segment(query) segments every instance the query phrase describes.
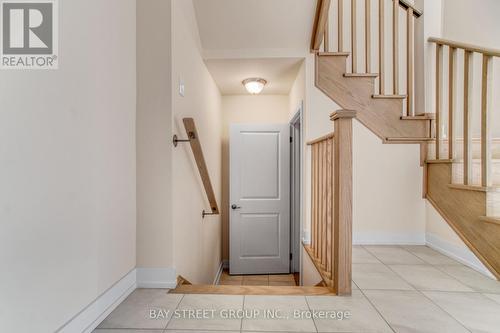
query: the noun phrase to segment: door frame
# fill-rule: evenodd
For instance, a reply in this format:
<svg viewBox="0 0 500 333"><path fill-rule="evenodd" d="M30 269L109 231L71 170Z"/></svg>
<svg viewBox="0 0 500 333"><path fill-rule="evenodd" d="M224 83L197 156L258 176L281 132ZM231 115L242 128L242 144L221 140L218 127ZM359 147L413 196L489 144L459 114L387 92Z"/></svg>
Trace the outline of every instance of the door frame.
<svg viewBox="0 0 500 333"><path fill-rule="evenodd" d="M301 101L297 111L290 121L290 135L291 139L290 152L290 236L290 251L291 255L290 268L290 273L301 273L302 269L301 264L302 263L301 256L302 255L301 246L303 218L302 214L303 196L303 144L304 133L303 112L303 101Z"/></svg>

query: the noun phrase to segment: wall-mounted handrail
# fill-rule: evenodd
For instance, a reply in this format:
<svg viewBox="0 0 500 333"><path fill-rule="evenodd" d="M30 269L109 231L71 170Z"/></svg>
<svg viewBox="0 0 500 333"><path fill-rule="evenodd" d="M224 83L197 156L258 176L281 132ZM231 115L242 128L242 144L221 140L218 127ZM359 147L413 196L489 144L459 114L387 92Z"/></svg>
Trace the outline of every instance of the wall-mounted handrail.
<svg viewBox="0 0 500 333"><path fill-rule="evenodd" d="M193 118L184 118L183 121L186 132L188 136L188 140L178 140L176 136L174 136L174 146L178 142L189 142L192 151L194 156L201 179L209 202L211 209L211 214L204 211L202 213L203 218L207 215L219 215L219 210L213 188L208 171L203 152L194 120Z"/></svg>

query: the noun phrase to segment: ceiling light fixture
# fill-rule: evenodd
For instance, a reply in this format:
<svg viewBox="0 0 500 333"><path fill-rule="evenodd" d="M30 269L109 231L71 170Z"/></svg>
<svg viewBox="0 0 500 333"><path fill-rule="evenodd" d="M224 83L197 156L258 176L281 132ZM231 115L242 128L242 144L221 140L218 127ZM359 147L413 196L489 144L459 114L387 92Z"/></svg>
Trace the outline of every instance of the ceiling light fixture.
<svg viewBox="0 0 500 333"><path fill-rule="evenodd" d="M249 79L245 79L242 83L245 87L248 92L253 95L261 93L267 83L267 81L261 78L247 78Z"/></svg>

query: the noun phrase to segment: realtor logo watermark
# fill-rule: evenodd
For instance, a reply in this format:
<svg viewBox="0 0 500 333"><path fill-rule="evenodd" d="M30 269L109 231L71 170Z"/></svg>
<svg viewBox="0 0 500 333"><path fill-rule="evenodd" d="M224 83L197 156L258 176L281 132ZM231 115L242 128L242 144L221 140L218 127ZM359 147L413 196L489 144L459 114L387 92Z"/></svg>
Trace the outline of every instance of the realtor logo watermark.
<svg viewBox="0 0 500 333"><path fill-rule="evenodd" d="M58 69L58 19L57 0L20 1L8 0L0 0L1 33L0 68L5 69Z"/></svg>

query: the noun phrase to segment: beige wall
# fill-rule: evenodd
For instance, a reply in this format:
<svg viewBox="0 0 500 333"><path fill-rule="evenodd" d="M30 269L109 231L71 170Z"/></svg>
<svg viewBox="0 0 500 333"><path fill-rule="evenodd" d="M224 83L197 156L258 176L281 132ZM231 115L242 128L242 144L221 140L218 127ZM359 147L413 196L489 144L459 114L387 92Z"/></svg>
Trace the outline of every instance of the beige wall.
<svg viewBox="0 0 500 333"><path fill-rule="evenodd" d="M186 134L182 121L183 117L191 117L195 120L210 176L218 204L221 205L221 96L200 55L200 42L192 2L183 0L174 0L172 10L172 92L173 132L184 138ZM202 210L211 210L189 145L182 144L177 148L172 148L173 173L172 178L172 196L174 239L173 243L174 255L174 263L177 273L184 276L193 283L209 284L213 282L221 261L221 216L209 216L202 220ZM180 79L185 83L185 97L180 96L178 90Z"/></svg>
<svg viewBox="0 0 500 333"><path fill-rule="evenodd" d="M134 0L74 0L60 5L60 62L58 70L46 71L2 71L0 78L0 170L0 263L2 270L0 277L0 332L54 332L134 268L136 260L135 119L136 92L135 27L136 6Z"/></svg>
<svg viewBox="0 0 500 333"><path fill-rule="evenodd" d="M171 15L171 1L157 0L137 1L137 268L166 268L173 267L173 253L172 192L172 105L171 39L172 34L170 21ZM153 53L151 49L151 45L155 45ZM160 28L164 33L157 33Z"/></svg>
<svg viewBox="0 0 500 333"><path fill-rule="evenodd" d="M250 124L265 123L288 123L289 119L289 99L288 95L229 95L222 97L222 113L223 117L222 126L222 238L222 256L225 261L229 259L229 204L229 132L230 124L237 123L246 123Z"/></svg>

